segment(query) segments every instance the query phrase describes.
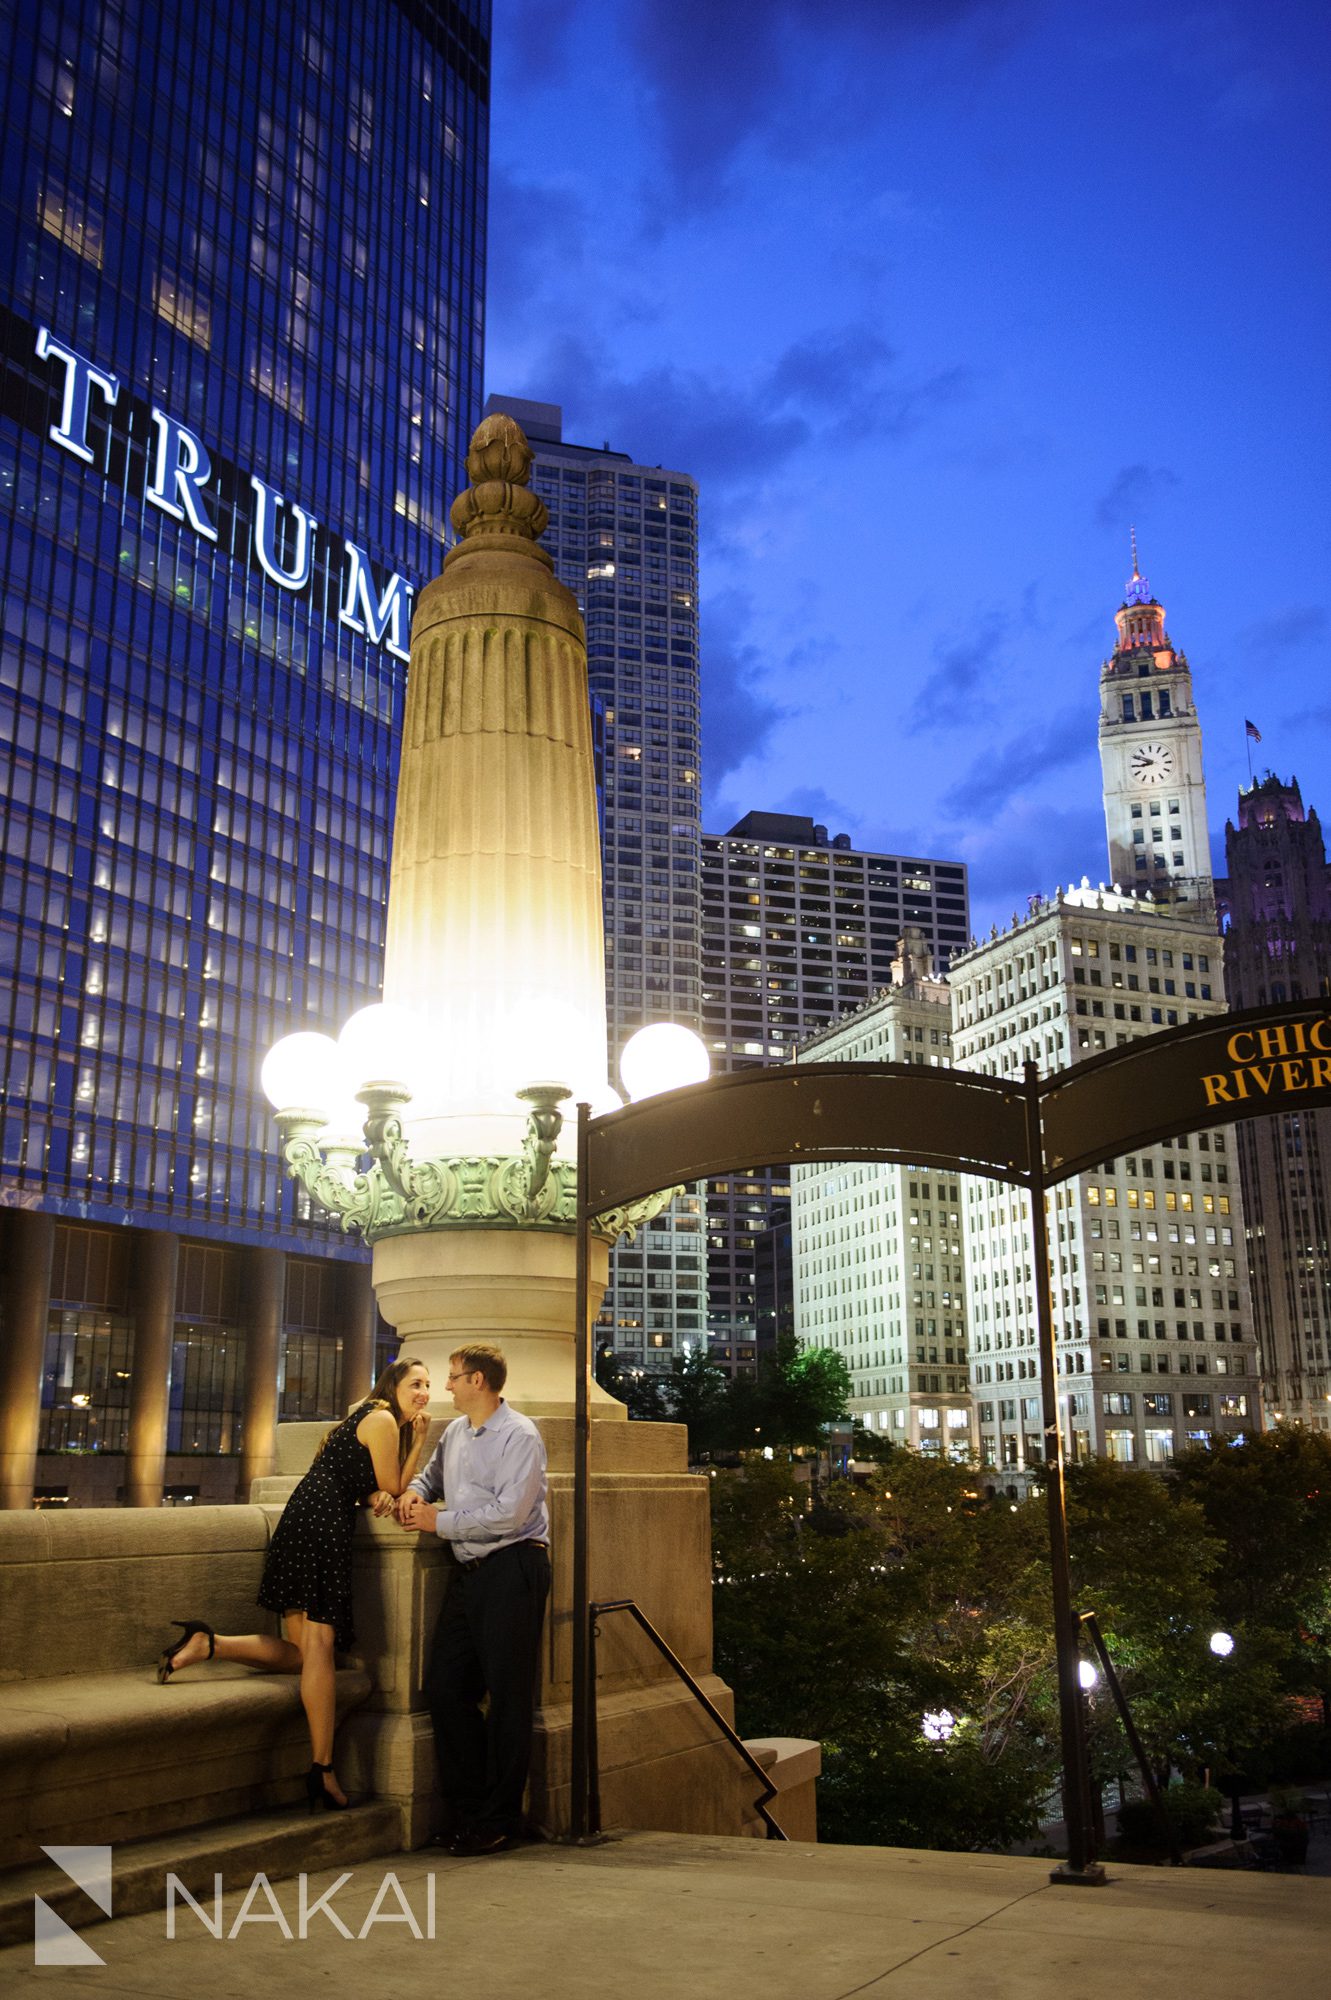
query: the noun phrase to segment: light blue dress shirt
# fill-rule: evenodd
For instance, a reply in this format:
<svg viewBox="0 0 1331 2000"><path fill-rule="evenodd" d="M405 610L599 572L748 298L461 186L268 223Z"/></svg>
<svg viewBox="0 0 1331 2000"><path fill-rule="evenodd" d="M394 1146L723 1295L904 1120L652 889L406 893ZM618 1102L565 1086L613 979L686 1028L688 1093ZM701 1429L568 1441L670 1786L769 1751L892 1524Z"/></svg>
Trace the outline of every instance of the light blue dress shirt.
<svg viewBox="0 0 1331 2000"><path fill-rule="evenodd" d="M459 1558L470 1561L487 1557L503 1547L526 1541L549 1542L545 1444L535 1424L503 1402L484 1424L476 1428L462 1415L448 1425L425 1468L409 1482L410 1487L438 1509L436 1534L452 1543Z"/></svg>

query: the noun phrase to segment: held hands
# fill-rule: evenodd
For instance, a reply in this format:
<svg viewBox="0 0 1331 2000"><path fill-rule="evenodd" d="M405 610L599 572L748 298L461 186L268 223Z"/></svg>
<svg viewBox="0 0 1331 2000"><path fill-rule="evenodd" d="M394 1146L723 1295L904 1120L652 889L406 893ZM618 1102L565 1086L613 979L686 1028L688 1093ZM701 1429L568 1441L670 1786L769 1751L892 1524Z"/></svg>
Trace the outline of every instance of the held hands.
<svg viewBox="0 0 1331 2000"><path fill-rule="evenodd" d="M396 1498L385 1490L379 1489L370 1494L368 1504L376 1520L392 1517L398 1504Z"/></svg>
<svg viewBox="0 0 1331 2000"><path fill-rule="evenodd" d="M409 1488L397 1501L397 1517L401 1526L408 1531L434 1533L436 1526L438 1509L423 1499L421 1495Z"/></svg>

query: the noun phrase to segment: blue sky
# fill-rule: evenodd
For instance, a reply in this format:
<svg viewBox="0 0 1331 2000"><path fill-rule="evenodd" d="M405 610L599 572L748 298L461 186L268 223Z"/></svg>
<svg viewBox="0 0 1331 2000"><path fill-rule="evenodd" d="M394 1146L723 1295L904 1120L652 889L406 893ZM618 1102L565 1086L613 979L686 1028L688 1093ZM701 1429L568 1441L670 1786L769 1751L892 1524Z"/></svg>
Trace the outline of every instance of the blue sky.
<svg viewBox="0 0 1331 2000"><path fill-rule="evenodd" d="M705 826L718 832L749 808L809 812L858 844L967 860L975 929L1006 923L1030 892L1106 871L1096 740L1098 677L1129 568L1129 523L1175 642L1189 654L1204 737L1216 866L1246 768L1245 716L1263 731L1255 767L1299 776L1305 799L1331 817L1331 561L1328 554L1331 315L1326 124L1331 12L1306 0L1240 5L1025 0L496 0L487 387L564 404L566 436L690 471L701 483Z"/></svg>

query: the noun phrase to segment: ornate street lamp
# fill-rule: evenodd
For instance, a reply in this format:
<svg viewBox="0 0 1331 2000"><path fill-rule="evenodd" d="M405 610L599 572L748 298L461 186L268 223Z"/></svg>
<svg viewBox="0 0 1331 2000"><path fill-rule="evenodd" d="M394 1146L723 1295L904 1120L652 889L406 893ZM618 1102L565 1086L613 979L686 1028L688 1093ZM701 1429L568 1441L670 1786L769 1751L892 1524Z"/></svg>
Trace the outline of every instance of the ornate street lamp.
<svg viewBox="0 0 1331 2000"><path fill-rule="evenodd" d="M476 429L466 462L470 482L450 510L457 541L415 605L391 855L382 1004L360 1011L333 1037L300 1032L275 1046L264 1065L263 1086L277 1114L285 1169L315 1205L374 1246L373 1282L381 1312L432 1370L464 1340L495 1338L506 1348L514 1397L531 1416L569 1413L576 1399L570 1335L578 1228L575 1131L563 1114L572 1099L600 1118L623 1104L607 1080L603 906L590 707L582 617L540 543L547 509L531 487L532 453L519 425L496 413ZM634 1097L707 1072L706 1050L685 1029L655 1023L625 1051L626 1086ZM610 1245L663 1211L678 1190L667 1187L593 1218L590 1284L604 1288ZM597 1384L591 1394L603 1416L623 1411ZM675 1068L657 1075L662 1044Z"/></svg>

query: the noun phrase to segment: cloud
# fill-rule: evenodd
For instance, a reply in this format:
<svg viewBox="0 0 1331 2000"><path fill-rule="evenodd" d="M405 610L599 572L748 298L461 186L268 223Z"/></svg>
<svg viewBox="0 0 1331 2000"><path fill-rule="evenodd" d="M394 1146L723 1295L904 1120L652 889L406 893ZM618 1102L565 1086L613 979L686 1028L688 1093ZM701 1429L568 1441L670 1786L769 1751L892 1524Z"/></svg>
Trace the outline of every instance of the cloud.
<svg viewBox="0 0 1331 2000"><path fill-rule="evenodd" d="M1031 783L1087 755L1088 740L1093 741L1085 703L1055 713L1042 728L1032 728L985 752L941 801L944 811L969 824L994 818L1015 801Z"/></svg>
<svg viewBox="0 0 1331 2000"><path fill-rule="evenodd" d="M1293 606L1245 627L1241 635L1241 647L1256 653L1297 650L1310 643L1322 640L1327 633L1329 622L1326 609L1320 606Z"/></svg>
<svg viewBox="0 0 1331 2000"><path fill-rule="evenodd" d="M978 629L950 643L939 642L933 652L938 664L921 686L904 722L911 734L972 726L977 716L991 708L990 685L1002 664L1012 623L1004 613L992 612Z"/></svg>
<svg viewBox="0 0 1331 2000"><path fill-rule="evenodd" d="M893 350L877 329L861 322L816 333L791 345L780 357L768 376L767 390L778 402L804 402L840 410L848 400L874 382L896 358Z"/></svg>
<svg viewBox="0 0 1331 2000"><path fill-rule="evenodd" d="M572 332L556 336L526 369L524 383L503 382L503 392L563 402L568 436L587 444L603 440L637 458L650 449L652 461L688 472L706 487L710 504L779 470L806 446L885 435L899 438L964 392L966 371L947 370L917 382L893 381L894 351L876 330L864 322L852 322L793 343L763 372L735 378L662 362L633 377L616 372L608 347Z"/></svg>
<svg viewBox="0 0 1331 2000"><path fill-rule="evenodd" d="M1122 467L1096 505L1095 518L1097 525L1122 532L1148 512L1151 503L1180 485L1179 477L1169 467L1152 467L1140 462Z"/></svg>
<svg viewBox="0 0 1331 2000"><path fill-rule="evenodd" d="M839 140L848 123L855 124L860 106L881 116L885 101L884 64L891 52L909 39L938 38L958 25L976 21L990 38L1006 41L1011 25L1026 15L1021 0L720 0L622 0L627 35L638 74L656 109L664 158L677 200L713 201L719 179L739 149L756 140L790 157Z"/></svg>
<svg viewBox="0 0 1331 2000"><path fill-rule="evenodd" d="M579 0L496 0L494 38L515 85L542 90L565 76L572 56L572 34L579 12Z"/></svg>
<svg viewBox="0 0 1331 2000"><path fill-rule="evenodd" d="M488 232L491 249L486 268L491 312L517 319L545 289L554 275L563 281L584 271L591 223L585 197L555 175L539 180L494 163L490 171Z"/></svg>
<svg viewBox="0 0 1331 2000"><path fill-rule="evenodd" d="M825 825L831 837L846 831L854 836L859 824L859 815L820 787L801 786L790 791L763 809L786 814L807 816L817 824Z"/></svg>
<svg viewBox="0 0 1331 2000"><path fill-rule="evenodd" d="M972 925L976 936L985 935L993 923L1001 928L1010 922L1014 911L1024 918L1030 895L1050 895L1056 887L1086 875L1097 883L1106 871L1105 830L1102 808L1090 802L1061 810L1033 801L1020 801L993 823L966 834L953 848L967 864Z"/></svg>
<svg viewBox="0 0 1331 2000"><path fill-rule="evenodd" d="M734 590L712 596L707 605L702 634L702 737L704 749L704 824L712 823L717 796L726 777L751 758L760 755L774 729L793 712L764 691L758 680L765 662L747 634L753 606L746 593Z"/></svg>

